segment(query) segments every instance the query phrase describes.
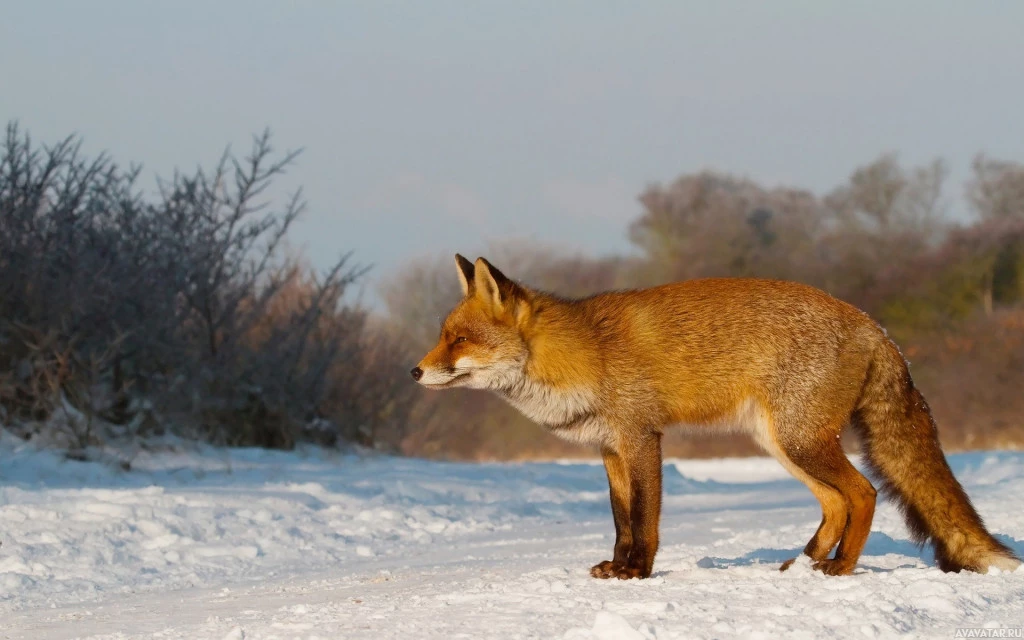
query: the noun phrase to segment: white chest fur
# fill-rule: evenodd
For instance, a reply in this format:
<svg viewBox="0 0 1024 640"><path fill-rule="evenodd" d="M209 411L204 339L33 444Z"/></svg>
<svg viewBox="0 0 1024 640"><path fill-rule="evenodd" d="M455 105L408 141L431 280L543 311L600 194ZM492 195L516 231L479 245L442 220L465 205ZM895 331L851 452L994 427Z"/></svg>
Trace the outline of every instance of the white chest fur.
<svg viewBox="0 0 1024 640"><path fill-rule="evenodd" d="M596 394L589 389L581 388L557 388L525 378L503 391L503 395L509 403L530 419L548 427L556 435L568 440L580 443L599 443L606 442L608 438L607 426L601 418L594 413Z"/></svg>

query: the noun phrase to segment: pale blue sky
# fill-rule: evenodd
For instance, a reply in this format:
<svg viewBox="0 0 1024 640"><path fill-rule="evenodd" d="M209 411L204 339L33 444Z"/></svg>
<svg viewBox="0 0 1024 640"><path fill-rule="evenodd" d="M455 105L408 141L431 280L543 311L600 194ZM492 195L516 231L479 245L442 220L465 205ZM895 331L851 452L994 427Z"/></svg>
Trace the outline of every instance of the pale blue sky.
<svg viewBox="0 0 1024 640"><path fill-rule="evenodd" d="M855 166L891 150L913 164L942 155L962 180L976 151L1024 161L1024 1L837 2L813 1L734 2L478 1L363 2L23 0L6 2L0 22L0 121L15 118L40 141L80 132L89 151L108 150L120 161L144 161L148 177L214 161L228 142L244 150L250 134L270 125L279 147L307 148L288 180L305 186L311 208L294 237L322 265L349 249L382 276L411 256L459 251L475 255L488 240L516 235L595 254L627 250L626 225L640 212L635 197L646 185L707 167L730 170L770 184L793 183L822 192L841 182Z"/></svg>

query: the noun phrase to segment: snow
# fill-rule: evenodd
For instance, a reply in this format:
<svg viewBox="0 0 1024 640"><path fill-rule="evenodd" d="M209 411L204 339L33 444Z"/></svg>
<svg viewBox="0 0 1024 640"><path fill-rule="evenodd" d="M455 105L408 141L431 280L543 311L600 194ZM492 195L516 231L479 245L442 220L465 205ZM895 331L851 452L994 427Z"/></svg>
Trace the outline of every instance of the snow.
<svg viewBox="0 0 1024 640"><path fill-rule="evenodd" d="M882 504L856 575L831 578L812 571L805 557L783 574L777 565L798 553L817 527L821 513L810 492L769 459L666 461L662 543L651 580L601 581L589 577L588 567L610 556L613 532L603 468L593 462L457 464L306 449L294 452L176 446L137 451L127 472L112 464L69 461L55 453L35 449L0 432L0 638L418 638L819 638L954 637L957 628L1019 629L1024 622L1024 570L986 575L941 573L933 566L930 550L913 546L894 507ZM993 530L1019 553L1024 552L1024 453L953 454L949 460Z"/></svg>

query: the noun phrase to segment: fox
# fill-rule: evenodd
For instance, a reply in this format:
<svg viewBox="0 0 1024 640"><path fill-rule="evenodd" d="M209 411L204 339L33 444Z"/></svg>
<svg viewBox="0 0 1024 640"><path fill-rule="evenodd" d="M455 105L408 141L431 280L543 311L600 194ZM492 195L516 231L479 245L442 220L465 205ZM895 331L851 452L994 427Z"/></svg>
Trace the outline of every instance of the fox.
<svg viewBox="0 0 1024 640"><path fill-rule="evenodd" d="M607 476L615 536L612 557L590 568L593 578L650 578L658 548L662 490L662 436L666 429L678 426L747 433L819 500L823 519L803 551L814 569L831 576L852 574L868 538L876 504L876 487L847 459L839 434L849 425L859 436L868 472L904 515L912 538L920 547L930 541L942 572L1015 570L1022 561L989 532L947 463L929 406L911 378L908 362L881 326L861 310L817 288L796 282L749 278L711 278L682 281L644 289L611 291L577 299L560 297L511 280L481 256L474 263L456 253L457 273L463 297L442 323L438 344L410 371L413 378L426 389L471 388L492 391L556 436L599 449ZM797 558L782 564L785 571Z"/></svg>

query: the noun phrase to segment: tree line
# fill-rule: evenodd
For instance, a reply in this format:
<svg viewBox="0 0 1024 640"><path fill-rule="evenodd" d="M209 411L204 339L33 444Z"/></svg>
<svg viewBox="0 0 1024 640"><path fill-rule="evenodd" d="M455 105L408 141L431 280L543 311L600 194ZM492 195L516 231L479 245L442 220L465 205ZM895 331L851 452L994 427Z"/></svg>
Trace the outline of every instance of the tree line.
<svg viewBox="0 0 1024 640"><path fill-rule="evenodd" d="M963 193L971 218L955 220L949 213L950 200L958 200L942 161L918 167L906 167L891 153L853 171L846 182L823 195L795 187L766 187L746 178L710 170L681 176L668 184L652 184L638 196L638 214L625 230L639 255L594 259L522 243L493 246L486 253L497 266L528 284L569 295L584 295L607 289L648 286L675 280L716 276L765 277L800 281L819 287L871 313L902 346L914 376L935 410L944 442L951 448L1024 446L1024 264L1024 166L978 155ZM408 453L472 458L551 457L590 454L545 434L495 397L470 391L423 394L414 410L418 415L399 445ZM393 335L419 355L435 343L436 322L459 298L448 255L404 269L383 288ZM711 437L677 433L666 442L668 452L677 455L726 455L758 452L746 436Z"/></svg>
<svg viewBox="0 0 1024 640"><path fill-rule="evenodd" d="M301 191L276 199L271 185L293 165L297 152L276 152L268 132L254 137L246 155L226 152L214 167L173 175L149 195L139 185L140 167L119 165L108 156L86 157L77 136L43 146L11 123L0 148L0 422L12 433L78 452L117 439L148 439L165 434L229 445L289 448L304 440L324 444L354 443L407 454L466 459L506 459L591 454L548 436L494 396L474 391L426 392L409 381L406 371L437 340L437 323L459 299L450 255L417 260L385 280L380 290L387 310L376 314L345 297L368 271L344 253L332 267L318 271L287 246L288 231L306 207ZM796 280L817 286L868 311L898 340L939 421L943 442L951 448L1018 447L1024 440L1024 240L1024 165L978 155L962 192L972 217L953 220L948 202L958 199L942 161L907 168L895 155L882 155L823 196L796 187L767 187L744 177L706 170L647 187L637 198L637 215L623 231L637 249L634 254L594 258L514 239L489 246L485 255L523 283L571 296L707 276L751 276ZM732 455L757 451L745 437L676 436L666 444L670 455Z"/></svg>

